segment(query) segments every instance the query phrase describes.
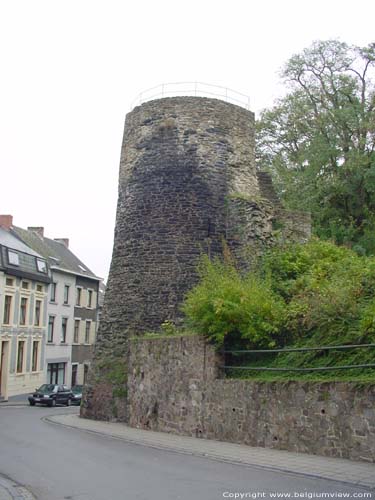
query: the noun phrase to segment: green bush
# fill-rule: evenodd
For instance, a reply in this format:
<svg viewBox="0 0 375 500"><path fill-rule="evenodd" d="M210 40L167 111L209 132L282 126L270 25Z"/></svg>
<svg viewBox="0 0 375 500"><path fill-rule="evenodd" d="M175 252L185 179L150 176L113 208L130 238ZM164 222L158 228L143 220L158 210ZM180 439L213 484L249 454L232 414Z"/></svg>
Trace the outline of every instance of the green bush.
<svg viewBox="0 0 375 500"><path fill-rule="evenodd" d="M281 346L317 346L375 342L375 258L361 256L349 249L324 241L314 240L306 244L292 244L270 250L262 259L256 272L241 275L230 260L210 262L207 258L202 260L200 267L200 283L187 295L183 308L190 326L220 346L248 348L269 348ZM306 361L312 362L321 356L321 351L303 355L291 355L296 361L298 356L303 366ZM330 360L344 361L341 355L332 354Z"/></svg>
<svg viewBox="0 0 375 500"><path fill-rule="evenodd" d="M191 326L220 346L224 344L233 346L242 342L242 346L253 347L272 347L279 345L286 313L284 301L273 292L266 280L262 280L252 273L242 277L232 264L224 263L218 260L210 261L205 257L200 264L200 283L187 295L183 309Z"/></svg>

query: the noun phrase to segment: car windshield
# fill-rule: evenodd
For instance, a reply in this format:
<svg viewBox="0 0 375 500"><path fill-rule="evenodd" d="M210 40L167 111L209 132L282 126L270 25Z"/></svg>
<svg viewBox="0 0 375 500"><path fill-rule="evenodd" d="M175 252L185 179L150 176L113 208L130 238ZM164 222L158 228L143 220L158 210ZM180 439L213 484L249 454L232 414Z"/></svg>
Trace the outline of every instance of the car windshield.
<svg viewBox="0 0 375 500"><path fill-rule="evenodd" d="M53 384L43 384L43 385L38 388L40 389L37 389L37 392L42 393L49 393L54 391L55 385Z"/></svg>
<svg viewBox="0 0 375 500"><path fill-rule="evenodd" d="M77 385L72 387L72 392L75 394L82 393L83 386L81 385Z"/></svg>

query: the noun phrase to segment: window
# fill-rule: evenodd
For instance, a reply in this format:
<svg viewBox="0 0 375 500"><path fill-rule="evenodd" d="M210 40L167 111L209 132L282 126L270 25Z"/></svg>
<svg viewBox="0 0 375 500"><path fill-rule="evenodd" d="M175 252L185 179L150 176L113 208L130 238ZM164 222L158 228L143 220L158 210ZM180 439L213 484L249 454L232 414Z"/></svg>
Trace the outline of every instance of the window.
<svg viewBox="0 0 375 500"><path fill-rule="evenodd" d="M8 250L8 260L9 264L16 266L20 265L19 264L19 256L16 252Z"/></svg>
<svg viewBox="0 0 375 500"><path fill-rule="evenodd" d="M92 290L88 290L88 294L87 307L90 308L92 307L92 298L93 294Z"/></svg>
<svg viewBox="0 0 375 500"><path fill-rule="evenodd" d="M84 364L84 371L83 384L85 385L87 382L89 366L90 365Z"/></svg>
<svg viewBox="0 0 375 500"><path fill-rule="evenodd" d="M17 365L16 369L17 373L22 373L24 370L24 361L25 345L25 341L20 341L18 342L17 359Z"/></svg>
<svg viewBox="0 0 375 500"><path fill-rule="evenodd" d="M10 324L11 316L11 312L12 296L10 295L5 295L4 300L4 308L3 323L6 324Z"/></svg>
<svg viewBox="0 0 375 500"><path fill-rule="evenodd" d="M70 286L69 285L65 285L64 288L64 304L68 304L69 300L69 290Z"/></svg>
<svg viewBox="0 0 375 500"><path fill-rule="evenodd" d="M76 292L76 306L81 306L82 289L82 288L77 287Z"/></svg>
<svg viewBox="0 0 375 500"><path fill-rule="evenodd" d="M35 305L35 311L34 326L40 326L41 317L41 313L42 301L40 300L36 300Z"/></svg>
<svg viewBox="0 0 375 500"><path fill-rule="evenodd" d="M39 259L37 257L36 261L38 273L39 272L46 274L47 272L47 265L45 260Z"/></svg>
<svg viewBox="0 0 375 500"><path fill-rule="evenodd" d="M85 336L85 343L88 344L90 343L90 337L91 321L86 321Z"/></svg>
<svg viewBox="0 0 375 500"><path fill-rule="evenodd" d="M42 293L44 291L43 286L44 285L37 285L36 288L37 292Z"/></svg>
<svg viewBox="0 0 375 500"><path fill-rule="evenodd" d="M39 363L38 364L39 352L39 341L33 341L32 356L32 371L34 372L38 371L38 367Z"/></svg>
<svg viewBox="0 0 375 500"><path fill-rule="evenodd" d="M79 343L79 336L80 320L75 320L74 327L74 336L73 343Z"/></svg>
<svg viewBox="0 0 375 500"><path fill-rule="evenodd" d="M29 289L29 282L25 281L22 281L21 286L22 289L27 289L25 290Z"/></svg>
<svg viewBox="0 0 375 500"><path fill-rule="evenodd" d="M78 384L77 383L78 365L76 364L72 364L72 379L71 386L73 387Z"/></svg>
<svg viewBox="0 0 375 500"><path fill-rule="evenodd" d="M67 326L68 318L62 318L62 322L61 339L61 343L66 343Z"/></svg>
<svg viewBox="0 0 375 500"><path fill-rule="evenodd" d="M21 299L20 308L20 319L19 321L20 325L26 325L27 311L27 304L28 300L26 297L22 297Z"/></svg>
<svg viewBox="0 0 375 500"><path fill-rule="evenodd" d="M51 282L50 297L50 301L52 302L56 302L56 295L57 283L53 282L52 284Z"/></svg>
<svg viewBox="0 0 375 500"><path fill-rule="evenodd" d="M47 383L54 384L64 384L65 382L65 369L66 363L49 363L47 367Z"/></svg>
<svg viewBox="0 0 375 500"><path fill-rule="evenodd" d="M47 341L48 343L52 343L53 342L54 330L54 325L55 317L53 316L49 316L48 327L48 336Z"/></svg>
<svg viewBox="0 0 375 500"><path fill-rule="evenodd" d="M14 283L14 280L10 278L6 278L6 286L8 286L13 287Z"/></svg>

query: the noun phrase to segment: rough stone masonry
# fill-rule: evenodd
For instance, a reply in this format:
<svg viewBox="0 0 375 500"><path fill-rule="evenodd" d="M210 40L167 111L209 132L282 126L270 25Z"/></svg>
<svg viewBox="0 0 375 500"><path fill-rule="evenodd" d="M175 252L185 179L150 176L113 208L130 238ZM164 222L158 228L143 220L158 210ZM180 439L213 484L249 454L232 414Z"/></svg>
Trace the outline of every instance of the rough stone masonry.
<svg viewBox="0 0 375 500"><path fill-rule="evenodd" d="M305 453L344 458L375 463L375 383L337 382L316 383L307 381L263 382L248 380L220 378L220 367L223 361L212 345L207 344L201 337L192 335L183 337L145 338L136 337L130 340L128 367L129 409L129 424L133 427L190 436Z"/></svg>
<svg viewBox="0 0 375 500"><path fill-rule="evenodd" d="M127 354L127 339L131 336L158 329L165 320L179 321L181 315L179 307L186 293L197 281L196 265L201 254L208 254L212 257L222 254L224 243L244 266L274 241L274 221L285 221L288 238L307 239L310 231L309 218L304 214L285 214L277 201L267 176L256 172L254 153L254 114L246 109L216 99L196 97L173 97L151 101L135 108L126 118L120 165L118 202L112 260L98 335L90 386L87 390L82 415L93 418L127 420L124 366Z"/></svg>

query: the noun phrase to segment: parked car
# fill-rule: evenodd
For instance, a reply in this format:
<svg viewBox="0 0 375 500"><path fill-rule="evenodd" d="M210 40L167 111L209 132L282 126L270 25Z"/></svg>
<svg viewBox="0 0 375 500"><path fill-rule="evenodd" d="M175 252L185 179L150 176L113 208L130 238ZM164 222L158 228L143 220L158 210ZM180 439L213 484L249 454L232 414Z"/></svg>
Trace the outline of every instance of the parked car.
<svg viewBox="0 0 375 500"><path fill-rule="evenodd" d="M63 404L69 406L71 403L73 398L73 394L69 388L65 385L53 384L43 384L31 395L28 398L30 406L34 406L36 404L40 404L50 406L50 407L55 406L58 404Z"/></svg>
<svg viewBox="0 0 375 500"><path fill-rule="evenodd" d="M82 397L83 385L76 385L72 387L71 391L73 394L72 401L71 399L72 404L75 404L80 405L81 403Z"/></svg>

